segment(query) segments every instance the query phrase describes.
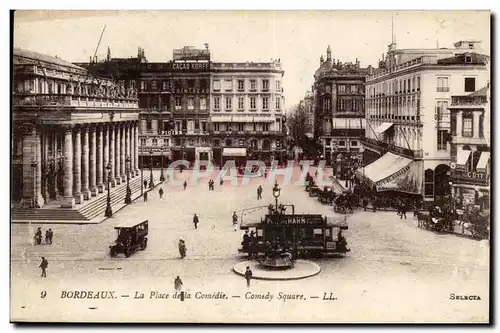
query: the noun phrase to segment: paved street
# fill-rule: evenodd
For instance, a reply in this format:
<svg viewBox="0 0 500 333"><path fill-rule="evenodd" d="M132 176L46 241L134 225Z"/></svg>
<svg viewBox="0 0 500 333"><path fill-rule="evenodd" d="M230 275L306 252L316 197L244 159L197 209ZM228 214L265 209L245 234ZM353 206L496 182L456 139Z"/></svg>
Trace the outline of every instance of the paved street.
<svg viewBox="0 0 500 333"><path fill-rule="evenodd" d="M402 321L412 318L428 322L448 320L482 321L488 308L488 243L447 234L443 235L417 228L412 216L402 220L393 212L369 212L357 211L348 216L349 230L345 232L351 251L345 258L323 259L316 261L323 269L319 275L303 280L281 282L253 280L250 290L243 279L232 272L233 265L242 259L237 254L243 232L232 229L231 216L234 210L272 203L271 183L263 183L263 200L257 201L256 188L263 178L252 179L249 185L232 186L227 178L223 186L216 185L215 192L209 192L206 180L199 185L189 184L185 192L181 186L163 185L165 192L163 200L159 199L157 189L151 192L147 203L138 200L99 225L42 225L43 231L51 227L55 233L53 245L32 246L32 235L36 225L12 224L12 318L47 318L91 321L104 318L108 320L189 321L292 321L343 322L348 318L352 321ZM129 221L139 221L149 219L148 248L129 257L109 258L108 248L115 238L114 226ZM295 204L297 213L318 213L345 217L334 213L332 207L320 204L315 198L310 198L301 186L282 186L280 202ZM230 300L168 299L149 299L151 291L173 293L173 278L181 276L187 293L226 291ZM59 299L63 290L115 290L119 300L73 299ZM257 293L272 292L274 300L245 300L247 290ZM301 300L277 300L278 292L305 295L308 303ZM481 300L473 301L450 300L450 293L481 296ZM48 278L40 278L39 262L42 255L49 260ZM177 244L180 237L187 242L187 258L179 259ZM199 230L194 230L192 219L193 212L200 216ZM323 300L323 294L332 292L337 299L330 301ZM135 291L145 292L145 299L133 300ZM259 219L259 212L243 217L247 219ZM189 170L175 177L189 177ZM40 295L44 289L48 293L44 299Z"/></svg>

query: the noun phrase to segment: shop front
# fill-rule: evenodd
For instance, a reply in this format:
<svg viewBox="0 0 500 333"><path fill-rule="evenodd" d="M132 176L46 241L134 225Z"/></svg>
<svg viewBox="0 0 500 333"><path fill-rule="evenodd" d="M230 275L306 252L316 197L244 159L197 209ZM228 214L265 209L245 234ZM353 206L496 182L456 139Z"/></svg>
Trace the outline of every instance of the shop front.
<svg viewBox="0 0 500 333"><path fill-rule="evenodd" d="M227 161L231 160L235 161L235 164L237 167L246 165L247 153L247 149L245 148L223 148L222 154L222 158L223 166Z"/></svg>

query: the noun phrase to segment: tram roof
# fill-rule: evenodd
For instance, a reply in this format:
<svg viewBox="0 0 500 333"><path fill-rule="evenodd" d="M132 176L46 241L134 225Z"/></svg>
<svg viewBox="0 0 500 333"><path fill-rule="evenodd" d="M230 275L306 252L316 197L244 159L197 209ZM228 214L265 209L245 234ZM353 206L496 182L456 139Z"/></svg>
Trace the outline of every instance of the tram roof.
<svg viewBox="0 0 500 333"><path fill-rule="evenodd" d="M247 229L253 227L268 227L280 225L293 225L298 226L296 225L309 226L316 226L339 227L342 229L348 229L348 225L346 221L335 216L325 216L327 222L319 223L296 223L298 224L290 223L282 223L284 224L276 223L266 223L262 220L256 221L250 221L241 223L240 229ZM304 218L317 216L308 214L302 215L298 215L294 215L298 218ZM325 221L325 219L322 220Z"/></svg>

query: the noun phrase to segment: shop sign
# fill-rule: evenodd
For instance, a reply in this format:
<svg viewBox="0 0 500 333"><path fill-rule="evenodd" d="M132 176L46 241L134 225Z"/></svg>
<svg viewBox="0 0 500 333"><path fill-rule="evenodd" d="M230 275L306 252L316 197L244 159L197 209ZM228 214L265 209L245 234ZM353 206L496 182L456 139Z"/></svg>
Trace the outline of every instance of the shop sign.
<svg viewBox="0 0 500 333"><path fill-rule="evenodd" d="M210 68L210 63L208 62L194 62L190 63L190 62L175 63L176 62L172 63L172 69L175 71L188 71L186 72L193 71L208 71Z"/></svg>
<svg viewBox="0 0 500 333"><path fill-rule="evenodd" d="M264 223L270 225L296 225L323 224L323 219L321 215L266 215Z"/></svg>
<svg viewBox="0 0 500 333"><path fill-rule="evenodd" d="M209 90L210 89L206 89L194 88L187 87L185 88L179 88L173 89L173 93L180 94L208 94Z"/></svg>

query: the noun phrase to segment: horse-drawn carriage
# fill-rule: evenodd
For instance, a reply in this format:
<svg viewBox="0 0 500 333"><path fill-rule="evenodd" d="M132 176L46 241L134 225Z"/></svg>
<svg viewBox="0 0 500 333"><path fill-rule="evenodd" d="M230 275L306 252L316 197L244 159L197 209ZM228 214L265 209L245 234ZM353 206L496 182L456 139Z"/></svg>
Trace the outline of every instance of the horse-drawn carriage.
<svg viewBox="0 0 500 333"><path fill-rule="evenodd" d="M317 197L319 202L325 204L332 204L335 198L335 193L332 189L331 187L324 187L323 190L318 193Z"/></svg>
<svg viewBox="0 0 500 333"><path fill-rule="evenodd" d="M418 227L438 232L443 232L450 229L450 221L448 218L441 216L433 216L427 212L416 212L415 214L417 218L418 222Z"/></svg>
<svg viewBox="0 0 500 333"><path fill-rule="evenodd" d="M334 201L334 211L338 213L342 213L345 214L353 211L353 206L352 201L349 195L344 193L344 194L339 195Z"/></svg>
<svg viewBox="0 0 500 333"><path fill-rule="evenodd" d="M315 185L314 185L310 187L309 192L309 196L312 197L317 197L322 190L321 188Z"/></svg>

